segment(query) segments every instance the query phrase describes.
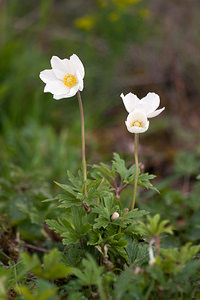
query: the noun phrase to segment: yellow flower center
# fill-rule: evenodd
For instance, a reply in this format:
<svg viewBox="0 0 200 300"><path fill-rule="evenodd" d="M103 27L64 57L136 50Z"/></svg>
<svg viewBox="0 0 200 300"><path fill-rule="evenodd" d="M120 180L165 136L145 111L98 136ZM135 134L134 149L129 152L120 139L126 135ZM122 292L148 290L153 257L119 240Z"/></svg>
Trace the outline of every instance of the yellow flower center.
<svg viewBox="0 0 200 300"><path fill-rule="evenodd" d="M77 83L76 78L74 75L69 74L65 75L65 76L63 80L64 85L66 85L68 87L72 87Z"/></svg>
<svg viewBox="0 0 200 300"><path fill-rule="evenodd" d="M143 127L143 122L141 121L135 120L137 121L132 122L131 126L134 127Z"/></svg>

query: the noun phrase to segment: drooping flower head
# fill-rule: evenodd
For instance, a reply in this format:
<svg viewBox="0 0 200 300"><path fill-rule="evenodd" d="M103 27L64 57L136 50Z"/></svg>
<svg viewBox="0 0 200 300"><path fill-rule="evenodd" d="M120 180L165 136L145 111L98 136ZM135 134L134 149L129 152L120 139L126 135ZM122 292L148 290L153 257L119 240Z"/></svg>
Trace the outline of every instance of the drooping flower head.
<svg viewBox="0 0 200 300"><path fill-rule="evenodd" d="M149 121L148 121L146 116L144 112L137 110L135 110L129 114L125 123L129 132L134 133L141 133L146 132L149 126Z"/></svg>
<svg viewBox="0 0 200 300"><path fill-rule="evenodd" d="M148 93L145 97L140 100L137 96L131 93L130 93L125 96L122 94L120 95L122 99L126 109L129 114L125 123L129 132L134 133L140 133L144 132L148 129L149 125L149 123L148 118L152 118L155 117L161 113L165 108L157 109L159 106L160 102L160 98L157 94L153 93Z"/></svg>
<svg viewBox="0 0 200 300"><path fill-rule="evenodd" d="M54 96L53 98L57 100L74 96L78 91L78 90L83 91L83 80L85 73L84 67L77 55L73 54L69 59L61 59L57 56L53 56L50 61L52 69L45 70L40 73L40 77L42 81L46 84L43 92L51 92Z"/></svg>

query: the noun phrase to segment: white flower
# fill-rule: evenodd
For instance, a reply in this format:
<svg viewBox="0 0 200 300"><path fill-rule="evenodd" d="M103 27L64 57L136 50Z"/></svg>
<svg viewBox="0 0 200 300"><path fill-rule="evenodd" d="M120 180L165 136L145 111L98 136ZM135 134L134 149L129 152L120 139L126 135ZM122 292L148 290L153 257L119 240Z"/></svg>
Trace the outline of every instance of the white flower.
<svg viewBox="0 0 200 300"><path fill-rule="evenodd" d="M112 221L118 218L119 217L119 213L118 212L114 212L111 218Z"/></svg>
<svg viewBox="0 0 200 300"><path fill-rule="evenodd" d="M134 111L129 114L125 123L127 127L127 130L132 133L141 133L146 132L149 126L149 121L148 121L146 116L144 112L142 111L137 110L135 111Z"/></svg>
<svg viewBox="0 0 200 300"><path fill-rule="evenodd" d="M78 90L83 91L83 80L85 73L84 67L77 55L73 54L69 59L61 59L57 56L53 56L50 61L52 69L45 70L40 73L40 77L42 81L46 84L43 92L51 92L54 96L53 98L57 100L74 96L78 91Z"/></svg>
<svg viewBox="0 0 200 300"><path fill-rule="evenodd" d="M137 96L131 93L130 93L125 96L124 97L123 93L120 95L124 103L125 107L128 112L128 113L132 113L134 111L140 111L144 112L147 118L152 118L160 114L165 108L165 107L162 108L157 110L160 104L160 98L157 94L153 93L148 93L145 97L140 100Z"/></svg>

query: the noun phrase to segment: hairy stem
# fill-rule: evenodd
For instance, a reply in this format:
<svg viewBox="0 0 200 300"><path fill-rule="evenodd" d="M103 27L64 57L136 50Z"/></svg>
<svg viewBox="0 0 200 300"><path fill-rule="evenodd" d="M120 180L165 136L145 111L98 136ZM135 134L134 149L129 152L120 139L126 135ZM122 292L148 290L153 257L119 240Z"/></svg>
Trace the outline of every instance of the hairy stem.
<svg viewBox="0 0 200 300"><path fill-rule="evenodd" d="M135 201L137 188L138 178L138 134L135 133L134 142L134 149L135 165L136 169L135 170L135 179L133 193L133 197L132 201L131 210L133 210L135 205Z"/></svg>
<svg viewBox="0 0 200 300"><path fill-rule="evenodd" d="M78 95L78 99L80 111L81 123L82 142L82 162L83 170L84 188L84 193L86 197L87 195L87 182L86 184L87 176L87 169L86 162L85 145L85 132L84 117L82 101L81 96L79 90L77 94Z"/></svg>

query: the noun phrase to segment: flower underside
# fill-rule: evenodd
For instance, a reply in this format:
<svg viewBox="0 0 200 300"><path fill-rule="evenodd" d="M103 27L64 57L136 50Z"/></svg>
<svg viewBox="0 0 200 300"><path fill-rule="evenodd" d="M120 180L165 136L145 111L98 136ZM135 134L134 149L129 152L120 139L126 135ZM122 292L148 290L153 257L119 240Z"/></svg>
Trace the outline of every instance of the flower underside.
<svg viewBox="0 0 200 300"><path fill-rule="evenodd" d="M66 75L65 76L63 80L64 85L68 87L72 87L77 83L76 78L74 75L68 74Z"/></svg>
<svg viewBox="0 0 200 300"><path fill-rule="evenodd" d="M131 123L131 127L142 127L143 129L144 126L142 121L140 121L136 120Z"/></svg>

